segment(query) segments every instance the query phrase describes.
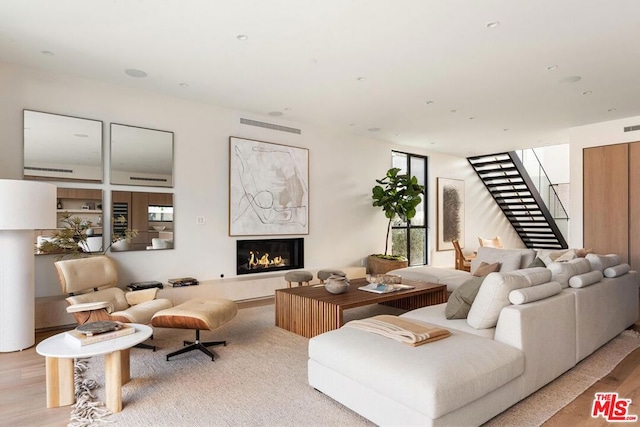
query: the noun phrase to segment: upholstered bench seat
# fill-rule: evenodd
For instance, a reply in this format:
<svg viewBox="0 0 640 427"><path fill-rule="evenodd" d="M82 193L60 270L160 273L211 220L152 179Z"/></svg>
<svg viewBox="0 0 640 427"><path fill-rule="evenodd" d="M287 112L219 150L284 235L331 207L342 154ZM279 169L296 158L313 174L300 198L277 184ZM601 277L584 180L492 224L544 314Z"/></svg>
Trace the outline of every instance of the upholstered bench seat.
<svg viewBox="0 0 640 427"><path fill-rule="evenodd" d="M196 330L196 339L192 342L185 341L185 345L189 344L189 346L167 355L167 361L170 357L196 349L200 350L211 357L214 361L214 355L205 347L215 345L226 345L226 341L208 342L200 342L200 338L199 334L200 330L215 330L235 317L238 311L237 304L233 301L221 298L194 298L181 304L171 308L160 311L153 316L152 321L152 325L156 327L187 329L192 329Z"/></svg>

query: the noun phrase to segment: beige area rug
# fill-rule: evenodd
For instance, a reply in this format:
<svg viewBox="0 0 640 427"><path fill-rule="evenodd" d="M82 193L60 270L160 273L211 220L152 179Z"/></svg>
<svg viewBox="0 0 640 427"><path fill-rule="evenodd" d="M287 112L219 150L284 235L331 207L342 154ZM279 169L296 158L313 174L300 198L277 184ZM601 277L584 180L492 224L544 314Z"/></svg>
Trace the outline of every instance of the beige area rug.
<svg viewBox="0 0 640 427"><path fill-rule="evenodd" d="M159 347L157 352L132 348L131 357L132 380L122 387L123 411L101 420L100 426L106 421L119 426L374 426L372 423L310 387L307 382L307 350L308 340L274 326L274 306L270 305L240 310L236 318L216 331L201 333L202 340L227 340L227 347L214 347L217 356L215 362L199 351L180 355L167 362L164 355L181 346L182 340L194 338L194 331L156 328L154 343ZM615 367L625 356L640 345L640 339L623 334L556 381L492 420L487 425L492 426L530 426L539 425ZM84 376L96 378L100 386L95 392L98 401L104 401L103 357L91 358L89 371ZM374 306L346 311L345 320L381 314L400 314L399 310L383 306Z"/></svg>

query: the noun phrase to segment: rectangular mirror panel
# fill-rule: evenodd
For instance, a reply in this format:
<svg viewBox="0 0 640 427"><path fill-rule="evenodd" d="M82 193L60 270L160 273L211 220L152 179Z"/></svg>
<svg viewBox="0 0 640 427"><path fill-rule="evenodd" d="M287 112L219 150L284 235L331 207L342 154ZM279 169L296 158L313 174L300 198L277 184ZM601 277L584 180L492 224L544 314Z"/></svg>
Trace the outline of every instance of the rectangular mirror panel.
<svg viewBox="0 0 640 427"><path fill-rule="evenodd" d="M23 114L24 124L23 136L24 140L24 177L31 179L47 179L102 182L103 178L102 157L102 137L103 123L100 121L34 111L24 110Z"/></svg>
<svg viewBox="0 0 640 427"><path fill-rule="evenodd" d="M111 162L110 175L112 184L122 184L144 186L173 187L173 133L171 132L111 123L110 127L111 135Z"/></svg>
<svg viewBox="0 0 640 427"><path fill-rule="evenodd" d="M112 191L112 207L113 229L111 251L125 251L170 249L174 248L174 216L173 193L134 192L128 191Z"/></svg>

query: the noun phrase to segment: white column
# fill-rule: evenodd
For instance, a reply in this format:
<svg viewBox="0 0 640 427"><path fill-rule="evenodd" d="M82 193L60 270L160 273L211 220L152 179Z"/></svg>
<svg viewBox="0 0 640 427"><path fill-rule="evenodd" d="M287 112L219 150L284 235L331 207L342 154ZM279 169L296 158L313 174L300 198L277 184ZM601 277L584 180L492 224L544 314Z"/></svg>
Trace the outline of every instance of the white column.
<svg viewBox="0 0 640 427"><path fill-rule="evenodd" d="M0 352L8 352L21 350L33 346L35 342L35 315L34 254L34 234L32 230L0 230Z"/></svg>

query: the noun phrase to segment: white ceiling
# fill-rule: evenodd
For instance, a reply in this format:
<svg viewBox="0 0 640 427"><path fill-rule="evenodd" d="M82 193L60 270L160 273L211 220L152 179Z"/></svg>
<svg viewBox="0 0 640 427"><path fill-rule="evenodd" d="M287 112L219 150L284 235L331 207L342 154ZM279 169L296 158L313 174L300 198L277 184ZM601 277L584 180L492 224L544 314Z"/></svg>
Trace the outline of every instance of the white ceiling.
<svg viewBox="0 0 640 427"><path fill-rule="evenodd" d="M500 150L567 143L569 127L640 115L640 0L105 0L1 0L0 5L0 61L26 65L197 100L265 116L266 121L287 124L291 121L325 126L378 139L462 155L490 153ZM146 79L127 76L124 69L144 70ZM580 80L571 84L562 80L579 75ZM492 21L500 21L496 28L486 27ZM284 114L279 117L269 117L270 111Z"/></svg>

